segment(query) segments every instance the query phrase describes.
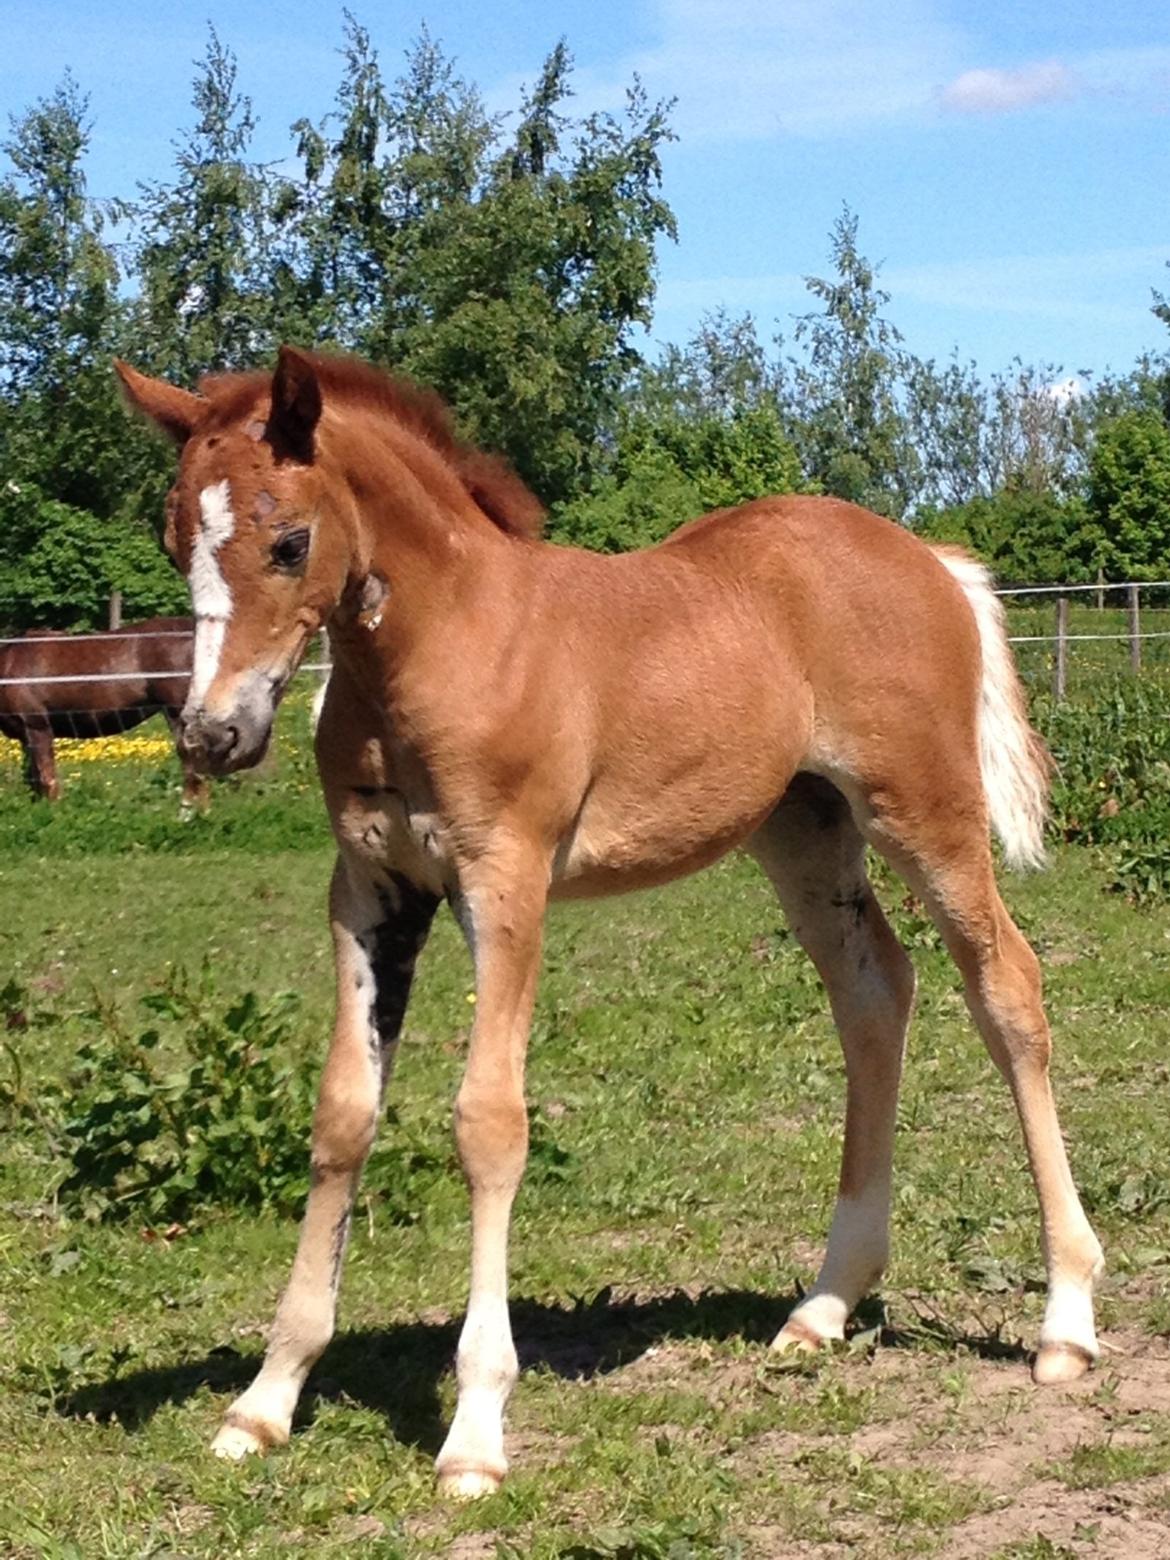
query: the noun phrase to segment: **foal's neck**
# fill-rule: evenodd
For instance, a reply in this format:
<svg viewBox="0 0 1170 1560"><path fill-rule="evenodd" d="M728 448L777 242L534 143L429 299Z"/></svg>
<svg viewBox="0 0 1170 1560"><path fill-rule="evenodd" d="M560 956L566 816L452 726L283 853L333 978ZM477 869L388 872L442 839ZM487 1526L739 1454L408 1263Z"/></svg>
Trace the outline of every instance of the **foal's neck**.
<svg viewBox="0 0 1170 1560"><path fill-rule="evenodd" d="M417 687L420 679L434 681L452 658L474 653L489 656L501 616L492 606L516 598L509 585L533 544L502 533L475 503L458 474L426 440L399 426L368 415L348 418L334 451L357 511L352 570L358 578L373 576L386 587L382 606L332 630L343 656L365 680L375 676L383 696Z"/></svg>

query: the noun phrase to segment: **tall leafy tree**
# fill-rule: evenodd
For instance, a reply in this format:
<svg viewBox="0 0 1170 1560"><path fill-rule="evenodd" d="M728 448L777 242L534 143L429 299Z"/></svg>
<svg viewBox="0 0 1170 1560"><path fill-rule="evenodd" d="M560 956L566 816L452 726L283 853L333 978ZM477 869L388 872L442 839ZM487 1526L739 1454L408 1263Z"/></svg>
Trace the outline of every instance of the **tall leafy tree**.
<svg viewBox="0 0 1170 1560"><path fill-rule="evenodd" d="M125 312L117 293L117 264L105 237L104 213L87 193L84 165L89 136L86 99L68 75L54 93L14 120L4 148L12 170L0 183L0 620L6 630L41 624L82 628L102 622L111 589L123 590L129 610L149 611L170 604L174 594L171 572L144 519L130 500L143 474L158 466L154 448L144 435L127 429L110 374L110 357L121 339Z"/></svg>
<svg viewBox="0 0 1170 1560"><path fill-rule="evenodd" d="M558 535L608 552L657 542L681 522L703 512L801 488L804 484L796 451L787 435L752 318L733 318L720 312L706 317L686 346L668 348L659 364L643 365L625 397L605 472L589 494L554 511L552 525Z"/></svg>
<svg viewBox="0 0 1170 1560"><path fill-rule="evenodd" d="M1098 431L1090 462L1088 490L1090 511L1104 535L1102 564L1113 579L1165 578L1170 570L1170 428L1158 410L1134 407L1103 423Z"/></svg>
<svg viewBox="0 0 1170 1560"><path fill-rule="evenodd" d="M194 127L175 146L174 182L143 185L138 199L127 208L139 234L135 263L140 291L135 311L135 333L151 369L186 382L207 371L248 366L269 353L274 345L272 267L275 240L272 221L272 182L265 168L250 158L255 122L250 99L238 89L236 59L212 28L205 56L197 68L193 86Z"/></svg>
<svg viewBox="0 0 1170 1560"><path fill-rule="evenodd" d="M111 430L114 398L108 379L108 353L119 327L116 262L103 237L103 213L87 195L84 162L89 136L87 100L68 75L54 93L13 122L3 149L13 170L0 184L0 441L6 478L32 481L61 502L109 511L116 462L106 445Z"/></svg>
<svg viewBox="0 0 1170 1560"><path fill-rule="evenodd" d="M808 476L827 491L895 517L904 514L914 491L914 457L898 397L903 359L900 333L882 314L891 296L877 284L877 269L858 249L858 218L846 206L831 232L832 276L806 278L806 286L822 308L797 319L793 338L803 355L787 360L783 388L792 432Z"/></svg>
<svg viewBox="0 0 1170 1560"><path fill-rule="evenodd" d="M398 298L383 316L380 350L438 388L452 402L469 434L508 453L541 494L552 501L581 490L595 470L600 435L613 420L621 390L638 360L631 338L634 326L650 323L657 239L674 233L674 218L660 194L662 143L670 136L664 105L651 105L639 87L630 90L623 116L594 115L575 123L568 118L571 58L562 44L555 49L526 99L512 140L483 160L481 183L463 199L445 199L411 225ZM450 134L445 115L437 121L440 150Z"/></svg>

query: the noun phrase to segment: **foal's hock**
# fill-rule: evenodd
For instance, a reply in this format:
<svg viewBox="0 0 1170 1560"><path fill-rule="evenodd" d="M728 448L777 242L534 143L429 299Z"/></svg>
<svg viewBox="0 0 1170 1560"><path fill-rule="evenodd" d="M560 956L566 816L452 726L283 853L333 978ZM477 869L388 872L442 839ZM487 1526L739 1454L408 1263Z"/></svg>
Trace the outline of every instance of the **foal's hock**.
<svg viewBox="0 0 1170 1560"><path fill-rule="evenodd" d="M455 1132L471 1195L471 1296L458 1350L458 1409L437 1463L443 1487L463 1496L493 1490L504 1476L503 1407L518 1371L507 1311L506 1249L510 1211L527 1152L524 1061L549 897L609 894L673 879L742 845L758 859L825 984L844 1048L848 1096L839 1194L821 1273L773 1344L807 1349L837 1337L886 1262L896 1098L915 979L866 879L865 845L874 846L926 902L960 970L973 1016L1017 1103L1039 1200L1050 1290L1033 1374L1042 1383L1076 1378L1096 1356L1091 1292L1102 1258L1072 1183L1049 1085L1049 1038L1036 959L1004 908L993 877L989 825L1014 861L1039 860L1047 781L1045 750L1029 728L998 605L981 568L962 553L928 547L894 524L832 498L774 497L688 523L654 549L606 558L540 540L541 507L504 465L458 442L437 399L360 363L283 350L275 373L207 380L197 395L119 367L129 398L183 447L168 510L168 544L190 581L196 624L194 676L180 720L182 746L203 769L226 773L262 756L278 700L313 634L327 624L335 662L317 733L318 764L339 849L330 897L338 1007L312 1135L312 1186L293 1270L258 1378L229 1410L215 1449L232 1458L285 1441L304 1378L329 1339L352 1204L398 1039L416 959L441 899L451 906L474 955L477 1003L466 1071L455 1105Z"/></svg>

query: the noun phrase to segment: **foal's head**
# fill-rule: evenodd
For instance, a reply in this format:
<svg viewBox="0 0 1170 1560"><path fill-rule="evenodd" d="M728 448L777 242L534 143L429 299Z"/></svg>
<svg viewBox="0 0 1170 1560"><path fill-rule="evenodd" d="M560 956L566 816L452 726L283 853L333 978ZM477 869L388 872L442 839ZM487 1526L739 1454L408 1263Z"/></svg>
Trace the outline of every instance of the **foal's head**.
<svg viewBox="0 0 1170 1560"><path fill-rule="evenodd" d="M190 584L195 620L194 666L188 695L181 717L180 747L201 767L221 774L256 763L266 749L277 704L306 647L346 587L352 519L338 509L345 496L325 480L313 446L323 403L311 359L286 351L274 375L229 376L204 382L199 395L142 375L122 363L116 365L129 401L172 436L182 449L178 477L166 500L166 546Z"/></svg>
<svg viewBox="0 0 1170 1560"><path fill-rule="evenodd" d="M181 721L181 745L200 767L223 773L256 763L266 748L277 703L313 634L342 606L335 621L377 623L390 582L372 563L371 512L382 531L377 543L393 559L394 488L418 495L418 481L404 483L390 445L357 435L361 458L353 459L353 417L359 413L393 424L415 443L423 469L442 474L438 485L472 521L532 536L541 527L541 506L503 464L459 442L439 398L354 360L330 358L284 348L275 372L207 379L196 395L117 364L129 401L170 434L182 448L179 476L167 499L167 547L190 582L196 623L194 669Z"/></svg>

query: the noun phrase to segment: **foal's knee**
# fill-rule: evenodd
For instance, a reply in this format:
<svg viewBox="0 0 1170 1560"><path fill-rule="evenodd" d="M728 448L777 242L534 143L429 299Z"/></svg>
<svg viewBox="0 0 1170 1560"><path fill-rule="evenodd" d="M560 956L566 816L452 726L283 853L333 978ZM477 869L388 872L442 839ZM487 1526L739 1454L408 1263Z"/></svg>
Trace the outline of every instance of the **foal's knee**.
<svg viewBox="0 0 1170 1560"><path fill-rule="evenodd" d="M1023 1066L1041 1071L1048 1070L1053 1046L1043 1004L1041 967L1034 950L1005 913L995 947L983 957L974 985L974 996L991 1021L988 1043L998 1064L1009 1071Z"/></svg>
<svg viewBox="0 0 1170 1560"><path fill-rule="evenodd" d="M522 1173L528 1146L528 1120L522 1093L517 1089L491 1088L465 1079L455 1102L454 1127L456 1142L465 1175L472 1186L514 1187Z"/></svg>
<svg viewBox="0 0 1170 1560"><path fill-rule="evenodd" d="M377 1123L377 1101L367 1089L349 1089L333 1086L327 1078L322 1084L314 1116L312 1135L312 1164L315 1169L337 1173L359 1172L373 1144Z"/></svg>

